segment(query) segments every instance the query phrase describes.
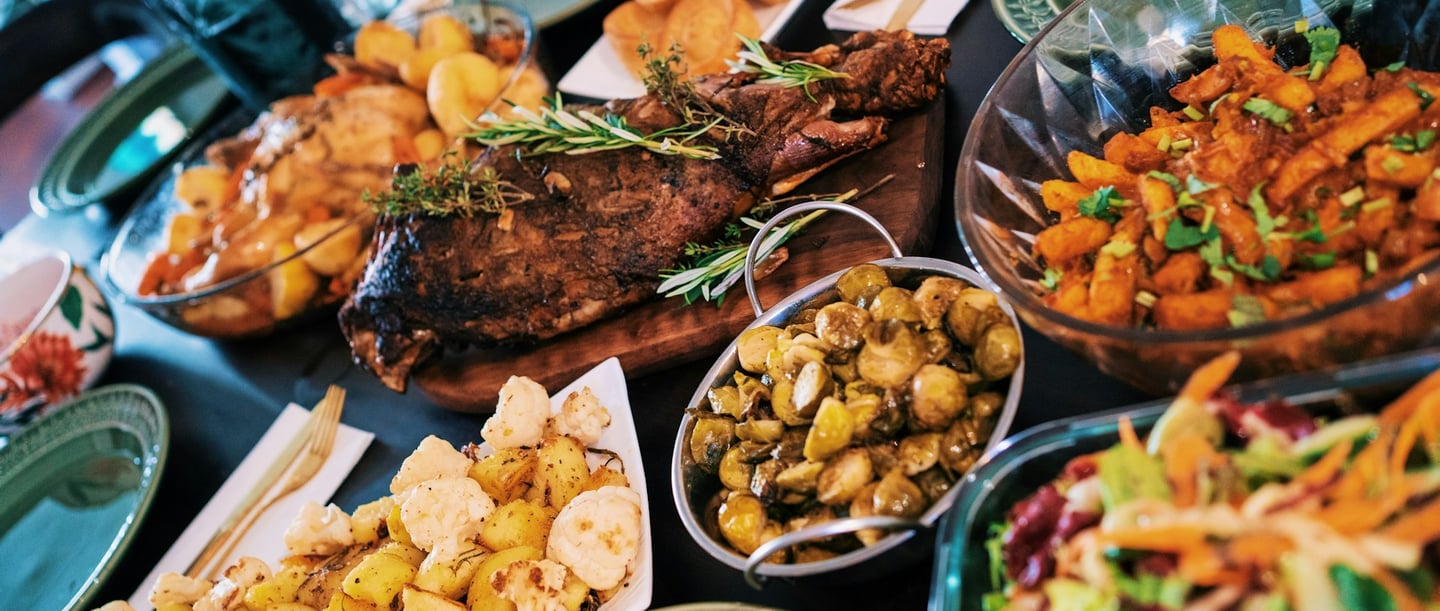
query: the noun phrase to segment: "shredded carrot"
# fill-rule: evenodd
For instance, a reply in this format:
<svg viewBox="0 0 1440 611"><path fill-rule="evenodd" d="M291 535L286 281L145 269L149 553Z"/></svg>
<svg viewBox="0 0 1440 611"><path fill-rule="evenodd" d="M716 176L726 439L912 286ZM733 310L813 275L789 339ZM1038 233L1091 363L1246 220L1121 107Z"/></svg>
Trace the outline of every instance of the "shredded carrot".
<svg viewBox="0 0 1440 611"><path fill-rule="evenodd" d="M1440 538L1440 497L1436 497L1414 511L1410 512L1381 529L1378 533L1383 536L1404 541L1424 544Z"/></svg>
<svg viewBox="0 0 1440 611"><path fill-rule="evenodd" d="M1346 498L1335 501L1317 512L1317 518L1329 525L1337 532L1346 535L1356 535L1372 531L1388 520L1390 516L1404 507L1408 498L1406 488L1403 482L1393 482L1385 495L1378 499L1354 498Z"/></svg>
<svg viewBox="0 0 1440 611"><path fill-rule="evenodd" d="M1434 393L1440 393L1440 369L1418 382L1383 410L1378 418L1382 425L1396 426L1408 419L1419 408L1422 399Z"/></svg>
<svg viewBox="0 0 1440 611"><path fill-rule="evenodd" d="M1118 425L1118 432L1122 443L1133 448L1144 450L1145 446L1140 440L1128 416L1121 416Z"/></svg>
<svg viewBox="0 0 1440 611"><path fill-rule="evenodd" d="M1349 457L1354 445L1352 440L1346 439L1335 445L1321 458L1296 477L1294 481L1308 488L1317 488L1327 485L1334 479Z"/></svg>
<svg viewBox="0 0 1440 611"><path fill-rule="evenodd" d="M1369 498L1373 486L1382 483L1381 479L1388 474L1387 465L1388 452L1394 433L1383 429L1379 436L1361 451L1336 483L1329 491L1330 498L1337 499L1349 498L1354 499L1364 499Z"/></svg>
<svg viewBox="0 0 1440 611"><path fill-rule="evenodd" d="M1214 549L1206 545L1185 549L1178 559L1177 571L1188 580L1198 585L1211 586L1226 584L1243 584L1248 581L1247 572L1227 566L1224 558Z"/></svg>
<svg viewBox="0 0 1440 611"><path fill-rule="evenodd" d="M1125 549L1146 550L1168 552L1177 552L1206 545L1206 536L1204 531L1193 526L1171 525L1171 526L1120 528L1102 532L1099 536L1102 543Z"/></svg>
<svg viewBox="0 0 1440 611"><path fill-rule="evenodd" d="M1199 433L1189 432L1165 445L1161 450L1164 460L1166 475L1172 486L1174 504L1181 509L1194 506L1198 500L1198 479L1200 472L1221 459L1205 437Z"/></svg>
<svg viewBox="0 0 1440 611"><path fill-rule="evenodd" d="M1226 555L1239 564L1248 565L1264 568L1275 566L1280 556L1294 549L1294 542L1288 537L1271 533L1248 533L1239 536L1229 542L1226 548Z"/></svg>
<svg viewBox="0 0 1440 611"><path fill-rule="evenodd" d="M1395 611L1423 611L1424 607L1414 596L1408 586L1389 571L1383 568L1377 568L1370 577L1385 589L1392 599Z"/></svg>
<svg viewBox="0 0 1440 611"><path fill-rule="evenodd" d="M1177 400L1188 400L1200 403L1210 398L1218 389L1222 387L1237 367L1241 359L1240 352L1232 350L1218 356L1196 369L1187 380L1177 396Z"/></svg>

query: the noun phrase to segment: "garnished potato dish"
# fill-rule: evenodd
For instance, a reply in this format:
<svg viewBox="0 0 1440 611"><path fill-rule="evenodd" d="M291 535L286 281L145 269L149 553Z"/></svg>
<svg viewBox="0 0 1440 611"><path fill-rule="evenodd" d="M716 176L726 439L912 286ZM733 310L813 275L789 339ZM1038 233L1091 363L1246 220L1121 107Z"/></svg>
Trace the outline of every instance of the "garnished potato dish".
<svg viewBox="0 0 1440 611"><path fill-rule="evenodd" d="M1308 412L1287 401L1240 402L1219 389L1240 360L1235 352L1201 366L1143 439L1127 419L1120 419L1118 441L1109 448L1072 458L1056 476L1010 507L1002 522L990 525L989 555L993 590L985 598L984 610L1088 609L1425 609L1440 598L1440 561L1434 548L1440 532L1440 373L1430 374L1376 413L1365 412L1362 396L1339 393L1346 401L1330 414Z"/></svg>
<svg viewBox="0 0 1440 611"><path fill-rule="evenodd" d="M842 517L885 515L916 518L942 497L980 457L1004 408L1009 380L1022 360L1021 342L1014 320L1000 307L996 294L942 274L891 274L880 266L864 263L839 276L834 294L809 305L783 326L756 326L737 338L738 369L727 382L709 390L707 403L692 409L693 425L684 446L689 452L686 479L696 489L719 489L699 513L712 529L711 537L747 557L765 542L793 530ZM782 550L768 561L802 563L824 560L880 541L885 532L864 530Z"/></svg>
<svg viewBox="0 0 1440 611"><path fill-rule="evenodd" d="M761 28L749 0L627 0L608 13L603 22L603 29L612 46L630 71L638 78L644 77L645 58L638 51L641 45L648 45L654 52L664 53L674 44L684 51L687 67L681 75L697 75L723 72L728 69L726 59L734 60L741 48L737 34L753 40L760 36ZM786 0L761 0L758 4L770 5L782 3Z"/></svg>
<svg viewBox="0 0 1440 611"><path fill-rule="evenodd" d="M626 467L613 452L593 447L611 421L609 413L587 386L567 397L555 413L544 386L518 375L504 385L497 410L480 431L486 446L470 444L458 449L436 436L427 437L403 463L390 483L390 494L346 513L337 506L307 502L283 536L289 555L273 567L260 558L242 557L216 582L173 574L162 575L149 598L159 611L241 609L252 611L358 610L477 611L528 609L594 609L616 595L633 575L643 542L642 500L627 478Z"/></svg>
<svg viewBox="0 0 1440 611"><path fill-rule="evenodd" d="M1440 74L1393 65L1367 67L1357 49L1342 43L1335 28L1307 28L1303 22L1295 27L1306 38L1292 64L1282 65L1273 48L1252 41L1238 25L1222 26L1213 33L1216 63L1169 90L1180 109L1151 108L1150 127L1138 133L1118 133L1105 144L1102 158L1072 150L1067 162L1075 180L1048 180L1041 190L1045 206L1056 213L1060 221L1035 236L1034 251L1045 267L1044 300L1057 311L1100 324L1182 331L1236 327L1301 315L1348 299L1403 276L1440 255L1440 146L1435 145L1440 122Z"/></svg>
<svg viewBox="0 0 1440 611"><path fill-rule="evenodd" d="M262 333L281 322L345 298L363 268L374 213L364 194L387 192L395 165L425 163L463 145L459 139L500 95L514 104L537 106L549 85L532 61L513 78L523 43L497 34L477 40L467 24L445 11L418 18L412 31L384 21L369 22L356 33L352 56L336 54L326 58L337 72L315 84L313 94L279 100L239 134L208 146L204 164L186 168L174 182L173 196L184 209L170 218L163 250L154 252L137 292L143 297L193 293L242 276L265 272L227 292L184 304L178 314L187 329L208 336L232 336Z"/></svg>

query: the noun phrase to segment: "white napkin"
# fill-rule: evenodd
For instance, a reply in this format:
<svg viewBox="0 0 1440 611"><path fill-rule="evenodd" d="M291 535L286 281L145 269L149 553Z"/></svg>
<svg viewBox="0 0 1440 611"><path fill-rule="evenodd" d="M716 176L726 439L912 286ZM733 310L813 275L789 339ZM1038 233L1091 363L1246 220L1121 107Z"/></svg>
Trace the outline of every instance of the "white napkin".
<svg viewBox="0 0 1440 611"><path fill-rule="evenodd" d="M902 0L836 0L823 14L823 21L829 29L850 32L869 31L886 27ZM967 4L969 0L926 0L911 18L905 28L917 34L931 36L945 35L956 16Z"/></svg>
<svg viewBox="0 0 1440 611"><path fill-rule="evenodd" d="M265 434L176 541L128 601L136 610L154 609L147 599L160 574L168 572L183 573L209 541L220 525L240 503L270 465L273 459L303 426L310 411L293 403L287 406ZM283 533L306 500L326 503L351 471L373 439L375 434L340 424L331 456L312 480L294 493L280 500L258 519L221 565L226 567L239 557L251 556L263 559L273 567L287 554L283 541Z"/></svg>

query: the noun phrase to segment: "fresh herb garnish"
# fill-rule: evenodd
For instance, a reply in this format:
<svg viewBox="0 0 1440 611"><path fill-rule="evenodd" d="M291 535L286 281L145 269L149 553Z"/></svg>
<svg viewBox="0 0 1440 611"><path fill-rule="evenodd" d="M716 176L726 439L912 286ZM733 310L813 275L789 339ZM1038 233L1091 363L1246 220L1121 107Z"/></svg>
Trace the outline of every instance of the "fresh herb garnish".
<svg viewBox="0 0 1440 611"><path fill-rule="evenodd" d="M1186 192L1192 195L1197 195L1204 192L1218 188L1218 184L1208 182L1198 178L1192 174L1187 176L1185 182Z"/></svg>
<svg viewBox="0 0 1440 611"><path fill-rule="evenodd" d="M1253 188L1248 198L1247 202L1254 214L1257 226L1257 231L1262 239L1267 237L1274 229L1276 224L1274 220L1271 216L1264 198L1261 191L1265 183L1262 182Z"/></svg>
<svg viewBox="0 0 1440 611"><path fill-rule="evenodd" d="M837 72L811 62L792 60L776 62L768 57L760 43L753 39L737 34L744 48L737 54L738 60L725 60L733 71L761 75L756 83L775 84L785 87L802 87L812 103L815 99L810 89L810 84L818 81L832 79L847 79L851 76L843 72Z"/></svg>
<svg viewBox="0 0 1440 611"><path fill-rule="evenodd" d="M535 199L533 195L502 179L495 169L487 166L475 174L456 160L454 153L448 153L439 166L428 171L418 166L395 171L390 190L379 194L363 193L362 199L373 207L378 214L393 216L420 214L439 217L450 216L470 217L479 212L501 214L509 207Z"/></svg>
<svg viewBox="0 0 1440 611"><path fill-rule="evenodd" d="M1305 31L1304 36L1311 46L1309 80L1320 80L1325 68L1333 61L1337 53L1340 42L1340 34L1338 30L1332 27L1320 27Z"/></svg>
<svg viewBox="0 0 1440 611"><path fill-rule="evenodd" d="M1167 229L1164 243L1167 249L1173 251L1183 250L1219 237L1218 229L1212 225L1207 229L1203 230L1198 226L1186 224L1182 219L1177 217L1172 219Z"/></svg>
<svg viewBox="0 0 1440 611"><path fill-rule="evenodd" d="M1152 170L1146 176L1167 182L1174 190L1179 190L1181 184L1178 178L1172 174L1156 170Z"/></svg>
<svg viewBox="0 0 1440 611"><path fill-rule="evenodd" d="M1301 264L1307 268L1317 270L1331 268L1335 263L1337 255L1333 252L1319 252L1321 253L1310 254L1298 253L1297 257Z"/></svg>
<svg viewBox="0 0 1440 611"><path fill-rule="evenodd" d="M1232 327L1240 327L1260 323L1266 320L1263 304L1258 298L1252 295L1237 294L1232 297L1231 309L1227 313L1227 317Z"/></svg>
<svg viewBox="0 0 1440 611"><path fill-rule="evenodd" d="M1284 129L1288 132L1291 128L1289 122L1294 115L1291 111L1261 97L1252 97L1242 105L1243 109L1267 120L1273 124Z"/></svg>
<svg viewBox="0 0 1440 611"><path fill-rule="evenodd" d="M1277 256L1266 254L1259 265L1249 265L1240 263L1232 256L1226 256L1226 262L1230 268L1241 273L1250 278L1261 281L1270 282L1279 279L1283 270Z"/></svg>
<svg viewBox="0 0 1440 611"><path fill-rule="evenodd" d="M1388 72L1394 73L1405 67L1405 61L1397 61L1386 66L1382 69Z"/></svg>
<svg viewBox="0 0 1440 611"><path fill-rule="evenodd" d="M1124 200L1118 194L1114 186L1107 186L1096 190L1078 202L1078 211L1082 215L1113 223L1122 217L1111 208L1124 206Z"/></svg>
<svg viewBox="0 0 1440 611"><path fill-rule="evenodd" d="M1063 277L1063 271L1057 268L1050 267L1045 269L1043 278L1039 282L1041 286L1052 292L1056 290Z"/></svg>
<svg viewBox="0 0 1440 611"><path fill-rule="evenodd" d="M517 145L529 156L551 153L582 154L633 147L639 147L658 154L679 155L695 159L710 160L720 157L715 146L691 144L694 140L722 122L720 118L698 125L688 124L673 127L646 134L628 125L624 117L616 115L599 116L587 110L569 110L564 107L561 95L557 93L538 113L528 108L516 106L512 111L520 118L510 121L485 123L469 136L478 142L488 146Z"/></svg>
<svg viewBox="0 0 1440 611"><path fill-rule="evenodd" d="M1426 110L1435 101L1435 97L1430 93L1422 88L1416 83L1412 81L1407 83L1407 87L1420 99L1421 103L1420 105L1422 110Z"/></svg>

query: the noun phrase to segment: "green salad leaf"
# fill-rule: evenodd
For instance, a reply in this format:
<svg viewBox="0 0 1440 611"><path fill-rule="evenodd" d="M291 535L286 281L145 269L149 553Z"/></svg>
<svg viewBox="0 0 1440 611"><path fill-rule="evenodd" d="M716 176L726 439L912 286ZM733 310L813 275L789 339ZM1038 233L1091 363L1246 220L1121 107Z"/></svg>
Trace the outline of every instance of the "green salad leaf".
<svg viewBox="0 0 1440 611"><path fill-rule="evenodd" d="M1101 454L1097 461L1097 468L1101 486L1101 499L1107 511L1132 500L1142 498L1160 500L1170 500L1172 493L1161 460L1149 454L1143 449L1120 444Z"/></svg>

